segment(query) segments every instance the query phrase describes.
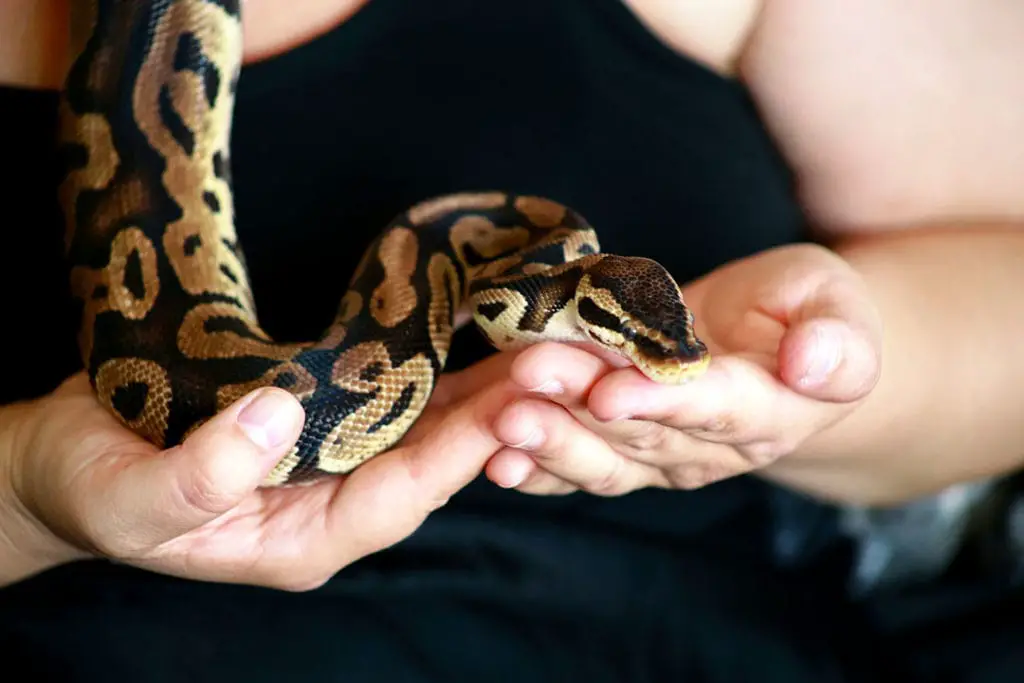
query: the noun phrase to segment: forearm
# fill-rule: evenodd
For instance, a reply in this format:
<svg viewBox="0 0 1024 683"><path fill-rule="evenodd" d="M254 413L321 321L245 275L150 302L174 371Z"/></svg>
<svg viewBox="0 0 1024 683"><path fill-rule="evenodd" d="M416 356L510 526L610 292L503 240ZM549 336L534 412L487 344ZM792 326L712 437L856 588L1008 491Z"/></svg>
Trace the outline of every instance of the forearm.
<svg viewBox="0 0 1024 683"><path fill-rule="evenodd" d="M1024 328L1024 299L1020 286L1024 278L1024 229L972 230L897 234L848 238L832 246L863 276L881 312L885 327L881 379L872 394L852 413L764 471L764 476L822 498L864 504L890 504L937 491L953 483L1007 473L1024 465L1024 354L1020 351Z"/></svg>

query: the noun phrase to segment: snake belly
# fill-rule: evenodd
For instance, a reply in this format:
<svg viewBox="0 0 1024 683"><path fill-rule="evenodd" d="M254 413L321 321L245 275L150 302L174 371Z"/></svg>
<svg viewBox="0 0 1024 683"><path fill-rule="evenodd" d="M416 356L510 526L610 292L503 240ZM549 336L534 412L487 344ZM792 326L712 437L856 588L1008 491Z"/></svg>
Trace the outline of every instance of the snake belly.
<svg viewBox="0 0 1024 683"><path fill-rule="evenodd" d="M261 329L234 220L230 163L230 128L243 54L239 0L93 0L75 3L72 16L74 61L62 92L60 138L66 172L59 194L65 216L71 292L81 309L77 344L99 401L126 426L161 449L176 445L217 412L258 387L277 386L294 394L305 408L306 422L297 443L266 477L263 486L292 484L349 471L396 444L422 413L447 359L457 312L465 306L493 345L504 350L544 340L589 341L621 353L656 381L677 382L701 372L710 360L676 283L662 266L647 259L600 254L595 232L580 214L552 199L501 192L460 193L426 200L395 217L366 250L339 305L336 318L318 341L278 344Z"/></svg>

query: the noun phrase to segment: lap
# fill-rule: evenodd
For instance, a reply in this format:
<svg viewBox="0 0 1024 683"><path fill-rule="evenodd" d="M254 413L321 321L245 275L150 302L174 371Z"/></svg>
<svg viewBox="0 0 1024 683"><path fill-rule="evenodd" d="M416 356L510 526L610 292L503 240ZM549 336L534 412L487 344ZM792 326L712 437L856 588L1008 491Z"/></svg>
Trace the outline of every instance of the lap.
<svg viewBox="0 0 1024 683"><path fill-rule="evenodd" d="M585 522L565 508L560 516L514 517L442 510L408 541L350 567L317 591L292 594L250 587L195 583L99 562L62 567L0 593L0 638L15 646L5 665L24 664L47 680L93 680L93 676L138 681L272 680L419 681L682 681L766 680L765 670L790 683L862 680L840 672L851 669L851 652L819 617L820 597L794 591L793 579L771 570L759 557L757 519L742 512L724 524L732 542L716 534L683 541L611 531L608 524ZM842 620L831 620L841 630L850 626Z"/></svg>
<svg viewBox="0 0 1024 683"><path fill-rule="evenodd" d="M623 515L601 514L602 503L579 497L517 514L500 506L441 509L408 541L350 566L319 590L294 594L251 587L191 582L97 561L61 567L0 592L0 635L6 667L24 666L41 680L223 681L337 680L352 683L379 681L569 681L642 683L646 681L771 681L829 683L920 679L892 669L890 658L912 661L914 647L947 677L927 680L997 683L1005 671L1021 669L1008 634L1022 633L996 621L990 634L967 622L967 629L950 628L944 639L878 636L870 613L845 598L842 559L784 571L775 567L768 552L767 511L757 502L739 505L703 530L678 536L622 525ZM714 499L711 494L694 495L651 497L655 504L643 514L661 513L663 529L685 526L685 514ZM978 632L974 645L956 634ZM604 510L626 510L619 501Z"/></svg>

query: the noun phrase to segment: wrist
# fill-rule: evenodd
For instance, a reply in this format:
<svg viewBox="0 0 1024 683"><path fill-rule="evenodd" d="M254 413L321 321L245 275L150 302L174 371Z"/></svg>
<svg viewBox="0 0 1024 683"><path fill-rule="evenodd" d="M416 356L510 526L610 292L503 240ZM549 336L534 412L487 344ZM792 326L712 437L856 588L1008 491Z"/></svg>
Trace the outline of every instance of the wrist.
<svg viewBox="0 0 1024 683"><path fill-rule="evenodd" d="M25 402L0 407L0 587L17 582L56 566L84 557L83 553L55 536L27 507L18 492L19 460L25 456L36 416L37 404Z"/></svg>

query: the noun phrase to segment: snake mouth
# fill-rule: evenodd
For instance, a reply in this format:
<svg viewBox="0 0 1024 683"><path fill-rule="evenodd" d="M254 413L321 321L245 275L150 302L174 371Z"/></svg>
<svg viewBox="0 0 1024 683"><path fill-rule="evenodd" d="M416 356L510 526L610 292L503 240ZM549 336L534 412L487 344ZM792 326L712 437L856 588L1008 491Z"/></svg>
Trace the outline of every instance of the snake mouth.
<svg viewBox="0 0 1024 683"><path fill-rule="evenodd" d="M680 384L688 382L705 372L710 364L711 357L706 345L698 339L692 338L687 342L679 341L671 352L661 344L653 345L647 344L637 346L634 362L640 371L654 381L667 384Z"/></svg>
<svg viewBox="0 0 1024 683"><path fill-rule="evenodd" d="M705 372L710 363L710 356L705 345L698 341L694 345L678 344L677 348L671 353L663 343L655 343L642 337L623 338L586 329L585 334L588 341L584 345L591 347L607 360L620 359L623 365L632 365L651 380L663 384L682 384L690 381Z"/></svg>
<svg viewBox="0 0 1024 683"><path fill-rule="evenodd" d="M596 332L590 328L584 328L585 336L594 344L620 354L625 354L626 339L609 334L603 335Z"/></svg>
<svg viewBox="0 0 1024 683"><path fill-rule="evenodd" d="M705 353L696 358L689 357L685 358L661 359L656 360L648 358L644 358L635 363L637 368L647 377L658 383L665 384L683 384L693 380L704 373L710 364L711 360L710 354Z"/></svg>

